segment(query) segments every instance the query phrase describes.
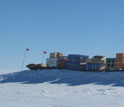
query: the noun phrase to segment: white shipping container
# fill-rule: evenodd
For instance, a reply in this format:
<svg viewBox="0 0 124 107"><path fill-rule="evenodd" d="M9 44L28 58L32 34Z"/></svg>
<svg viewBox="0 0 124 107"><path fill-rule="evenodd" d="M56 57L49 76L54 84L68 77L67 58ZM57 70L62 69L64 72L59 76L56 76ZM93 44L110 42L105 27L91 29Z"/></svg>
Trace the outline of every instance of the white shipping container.
<svg viewBox="0 0 124 107"><path fill-rule="evenodd" d="M47 57L46 62L47 67L53 67L57 68L58 66L58 58L48 58Z"/></svg>

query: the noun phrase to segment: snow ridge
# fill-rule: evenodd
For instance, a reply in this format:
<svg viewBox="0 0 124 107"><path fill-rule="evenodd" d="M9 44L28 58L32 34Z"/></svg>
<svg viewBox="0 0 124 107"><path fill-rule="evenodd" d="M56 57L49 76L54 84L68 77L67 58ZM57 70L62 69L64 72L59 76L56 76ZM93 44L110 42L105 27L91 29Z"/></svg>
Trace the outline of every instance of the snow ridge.
<svg viewBox="0 0 124 107"><path fill-rule="evenodd" d="M47 82L53 84L66 84L70 86L74 86L88 84L92 84L90 83L104 85L120 86L124 86L124 72L83 72L67 70L59 70L53 69L55 70L29 70L17 72L13 73L5 74L0 75L0 83L13 83L20 82L24 84L35 84Z"/></svg>

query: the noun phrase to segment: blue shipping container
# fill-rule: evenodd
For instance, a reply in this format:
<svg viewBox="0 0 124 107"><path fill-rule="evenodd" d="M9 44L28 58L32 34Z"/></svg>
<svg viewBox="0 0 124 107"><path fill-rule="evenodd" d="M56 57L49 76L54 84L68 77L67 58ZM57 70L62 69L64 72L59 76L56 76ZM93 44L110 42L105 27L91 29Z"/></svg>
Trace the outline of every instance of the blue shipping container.
<svg viewBox="0 0 124 107"><path fill-rule="evenodd" d="M72 59L72 57L68 57L68 61L71 62L75 62L79 63L88 62L89 60L89 58L83 58L85 57L77 58L73 57Z"/></svg>
<svg viewBox="0 0 124 107"><path fill-rule="evenodd" d="M68 57L76 58L80 58L80 57L84 58L88 58L90 56L85 55L73 54L69 54Z"/></svg>
<svg viewBox="0 0 124 107"><path fill-rule="evenodd" d="M89 61L89 56L83 55L70 54L68 57L68 59L66 63L66 67L67 69L76 70L81 70L81 68L80 63L84 63Z"/></svg>
<svg viewBox="0 0 124 107"><path fill-rule="evenodd" d="M66 65L66 69L76 70L80 70L81 68L80 63L71 63L67 62Z"/></svg>
<svg viewBox="0 0 124 107"><path fill-rule="evenodd" d="M97 64L93 63L89 63L85 65L84 66L84 70L99 70L100 68L101 67L105 65L103 64Z"/></svg>

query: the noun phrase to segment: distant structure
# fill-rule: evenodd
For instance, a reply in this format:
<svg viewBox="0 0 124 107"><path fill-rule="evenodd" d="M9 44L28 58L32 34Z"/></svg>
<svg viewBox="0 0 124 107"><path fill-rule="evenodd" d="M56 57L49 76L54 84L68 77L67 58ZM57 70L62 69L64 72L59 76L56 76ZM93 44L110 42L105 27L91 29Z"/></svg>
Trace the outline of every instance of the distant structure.
<svg viewBox="0 0 124 107"><path fill-rule="evenodd" d="M67 69L71 70L88 71L117 71L124 70L124 53L118 53L116 54L116 58L105 58L105 56L99 55L94 56L91 58L90 59L88 55L71 54L67 55L69 56L63 56L65 55L61 52L54 52L49 54L49 58L46 59L46 64L30 64L26 66L30 69Z"/></svg>

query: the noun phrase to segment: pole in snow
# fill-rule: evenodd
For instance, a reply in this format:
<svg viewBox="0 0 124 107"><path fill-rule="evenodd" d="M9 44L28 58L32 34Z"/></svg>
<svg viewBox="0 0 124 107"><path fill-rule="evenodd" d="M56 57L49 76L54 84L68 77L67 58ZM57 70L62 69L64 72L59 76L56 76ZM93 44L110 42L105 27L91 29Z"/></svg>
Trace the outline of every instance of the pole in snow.
<svg viewBox="0 0 124 107"><path fill-rule="evenodd" d="M22 63L21 70L22 72L24 64L27 52L29 51L29 49L28 47L25 51Z"/></svg>
<svg viewBox="0 0 124 107"><path fill-rule="evenodd" d="M44 50L42 57L42 65L44 62L44 55L48 53L45 51Z"/></svg>

